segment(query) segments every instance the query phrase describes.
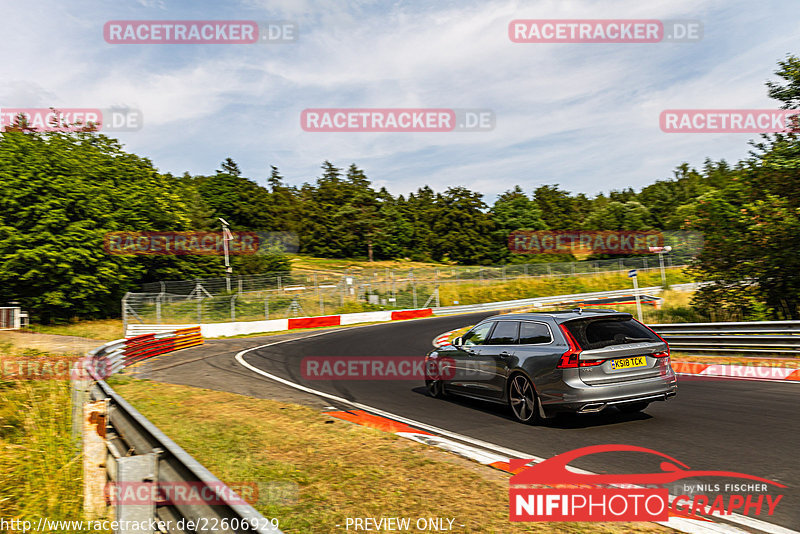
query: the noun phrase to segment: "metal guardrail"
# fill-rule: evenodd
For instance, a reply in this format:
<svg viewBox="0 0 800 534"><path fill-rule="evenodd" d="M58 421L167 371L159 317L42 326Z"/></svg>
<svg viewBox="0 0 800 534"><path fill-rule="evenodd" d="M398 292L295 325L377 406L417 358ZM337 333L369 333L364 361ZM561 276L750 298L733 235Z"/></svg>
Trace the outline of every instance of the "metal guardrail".
<svg viewBox="0 0 800 534"><path fill-rule="evenodd" d="M659 324L648 325L666 340L673 351L698 354L719 355L738 354L756 356L776 356L791 357L800 356L800 321L758 321L752 322L679 323L675 324Z"/></svg>
<svg viewBox="0 0 800 534"><path fill-rule="evenodd" d="M167 325L151 324L129 324L126 331L126 335L131 336L136 336L151 333L165 333L174 331L177 326L183 327L185 325L165 324ZM198 324L189 324L184 327L196 327L201 326Z"/></svg>
<svg viewBox="0 0 800 534"><path fill-rule="evenodd" d="M151 490L179 485L191 489L203 496L212 495L211 499L159 501L157 491L146 491L144 500L138 495L135 503L113 503L113 520L119 522L115 534L152 533L150 529L137 528L153 520L160 523L166 532L179 534L199 532L280 534L280 530L142 415L109 386L103 379L142 359L203 342L197 327L169 333L151 334L113 341L89 352L83 363L88 374L73 381L73 435L83 435L84 459L84 507L88 517L99 517L109 510L108 486L122 488L126 484L136 487L149 484Z"/></svg>

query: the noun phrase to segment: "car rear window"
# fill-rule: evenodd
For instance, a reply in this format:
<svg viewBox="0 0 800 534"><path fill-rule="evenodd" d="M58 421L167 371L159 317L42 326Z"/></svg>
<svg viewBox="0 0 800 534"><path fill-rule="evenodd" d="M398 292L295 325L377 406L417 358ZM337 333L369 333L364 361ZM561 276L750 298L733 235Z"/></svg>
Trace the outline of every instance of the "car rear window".
<svg viewBox="0 0 800 534"><path fill-rule="evenodd" d="M588 350L614 345L647 341L661 342L655 334L642 324L630 317L618 317L614 318L580 319L566 322L564 325L583 349Z"/></svg>

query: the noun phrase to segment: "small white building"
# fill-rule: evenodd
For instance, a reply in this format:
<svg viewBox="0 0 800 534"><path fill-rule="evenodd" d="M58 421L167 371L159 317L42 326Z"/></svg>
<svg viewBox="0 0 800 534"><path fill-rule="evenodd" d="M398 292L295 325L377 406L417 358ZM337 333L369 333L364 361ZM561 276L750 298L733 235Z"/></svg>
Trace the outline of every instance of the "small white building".
<svg viewBox="0 0 800 534"><path fill-rule="evenodd" d="M29 318L27 312L22 311L20 307L10 306L0 307L0 330L18 330L27 327Z"/></svg>

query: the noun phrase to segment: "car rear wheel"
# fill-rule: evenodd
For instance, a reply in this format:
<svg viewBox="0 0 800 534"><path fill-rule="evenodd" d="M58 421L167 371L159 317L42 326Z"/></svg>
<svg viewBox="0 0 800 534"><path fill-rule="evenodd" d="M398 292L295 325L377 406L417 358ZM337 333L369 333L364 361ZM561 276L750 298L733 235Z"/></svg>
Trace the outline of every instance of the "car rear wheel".
<svg viewBox="0 0 800 534"><path fill-rule="evenodd" d="M446 395L444 389L443 382L440 380L436 380L426 379L426 388L429 395L435 398L444 398Z"/></svg>
<svg viewBox="0 0 800 534"><path fill-rule="evenodd" d="M538 407L538 398L530 381L524 374L516 374L511 377L508 387L508 399L509 405L514 416L517 421L528 424L532 424L538 422L539 418Z"/></svg>
<svg viewBox="0 0 800 534"><path fill-rule="evenodd" d="M621 412L626 413L635 413L644 410L651 403L647 402L637 402L635 403L620 405L618 408Z"/></svg>

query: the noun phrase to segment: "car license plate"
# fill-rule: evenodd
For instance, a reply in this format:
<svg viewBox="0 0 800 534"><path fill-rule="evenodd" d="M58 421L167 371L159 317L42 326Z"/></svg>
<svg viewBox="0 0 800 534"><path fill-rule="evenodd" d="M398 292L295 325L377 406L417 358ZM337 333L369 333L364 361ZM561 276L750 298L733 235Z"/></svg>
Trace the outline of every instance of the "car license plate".
<svg viewBox="0 0 800 534"><path fill-rule="evenodd" d="M637 357L631 357L627 358L615 359L611 360L611 369L614 370L627 369L639 367L647 367L647 362L645 356L639 356Z"/></svg>

